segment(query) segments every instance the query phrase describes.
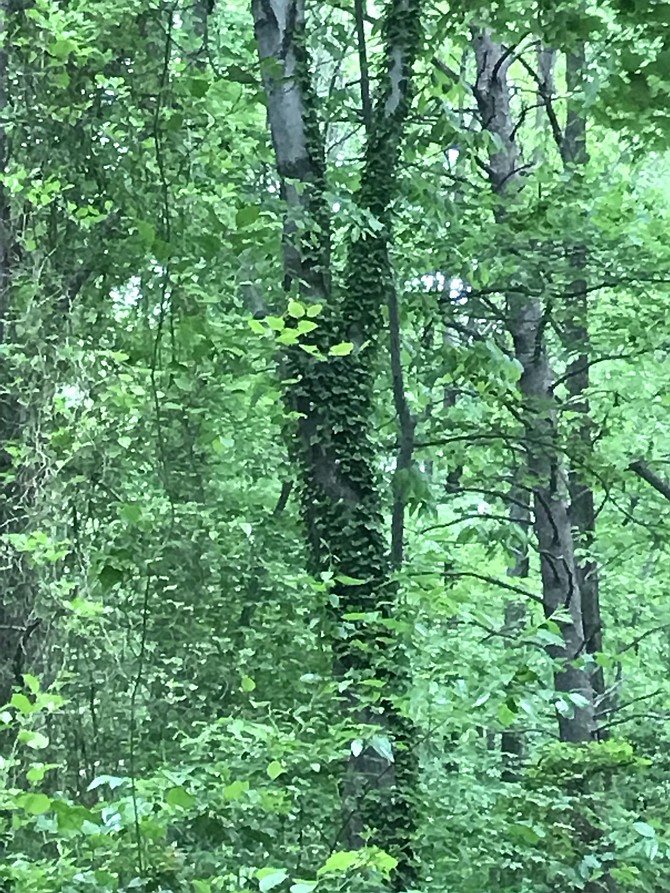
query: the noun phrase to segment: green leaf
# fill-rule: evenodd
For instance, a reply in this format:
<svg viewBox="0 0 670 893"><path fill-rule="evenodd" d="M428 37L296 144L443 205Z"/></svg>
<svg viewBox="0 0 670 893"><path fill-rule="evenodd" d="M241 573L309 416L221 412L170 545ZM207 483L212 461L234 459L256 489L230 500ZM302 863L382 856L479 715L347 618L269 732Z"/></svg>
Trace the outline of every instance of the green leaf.
<svg viewBox="0 0 670 893"><path fill-rule="evenodd" d="M506 703L504 703L499 706L497 713L498 721L503 728L508 728L515 720L517 716L517 713L510 709Z"/></svg>
<svg viewBox="0 0 670 893"><path fill-rule="evenodd" d="M19 741L32 749L39 750L46 748L49 743L49 739L43 734L39 732L26 729L22 729L17 736Z"/></svg>
<svg viewBox="0 0 670 893"><path fill-rule="evenodd" d="M286 770L282 763L277 760L273 760L268 766L266 771L270 779L274 780L286 771Z"/></svg>
<svg viewBox="0 0 670 893"><path fill-rule="evenodd" d="M318 871L319 876L324 874L333 873L344 873L359 862L361 858L362 851L339 851L331 854L322 867Z"/></svg>
<svg viewBox="0 0 670 893"><path fill-rule="evenodd" d="M118 509L119 516L130 525L134 525L138 523L142 515L142 510L140 504L136 502L132 502L130 503L122 504Z"/></svg>
<svg viewBox="0 0 670 893"><path fill-rule="evenodd" d="M380 735L375 735L370 739L369 744L382 758L391 763L395 762L391 740L388 737Z"/></svg>
<svg viewBox="0 0 670 893"><path fill-rule="evenodd" d="M259 888L262 893L266 893L283 883L288 877L288 873L283 869L265 869L257 872L257 877L259 877Z"/></svg>
<svg viewBox="0 0 670 893"><path fill-rule="evenodd" d="M298 301L292 300L288 302L288 314L295 319L299 319L305 316L306 312L305 305Z"/></svg>
<svg viewBox="0 0 670 893"><path fill-rule="evenodd" d="M254 680L250 677L246 675L243 675L241 681L241 687L244 692L250 692L256 689L256 684Z"/></svg>
<svg viewBox="0 0 670 893"><path fill-rule="evenodd" d="M265 319L268 326L273 330L278 332L282 332L285 328L285 322L282 317L268 316Z"/></svg>
<svg viewBox="0 0 670 893"><path fill-rule="evenodd" d="M311 318L315 317L319 315L323 309L323 304L319 303L314 304L306 306L306 313L307 317Z"/></svg>
<svg viewBox="0 0 670 893"><path fill-rule="evenodd" d="M316 323L312 321L308 320L300 320L296 328L297 334L305 334L310 332L314 330L318 327Z"/></svg>
<svg viewBox="0 0 670 893"><path fill-rule="evenodd" d="M28 770L26 774L27 780L33 784L41 782L48 771L57 767L58 764L54 764L34 763Z"/></svg>
<svg viewBox="0 0 670 893"><path fill-rule="evenodd" d="M26 812L31 815L40 815L45 813L51 808L51 799L43 793L25 793L20 796L17 801L18 805Z"/></svg>
<svg viewBox="0 0 670 893"><path fill-rule="evenodd" d="M165 800L169 805L185 809L189 809L194 805L196 801L195 797L191 794L182 786L177 786L168 790Z"/></svg>
<svg viewBox="0 0 670 893"><path fill-rule="evenodd" d="M39 680L35 676L28 674L23 674L23 680L26 687L30 690L32 694L37 694L40 689L40 684Z"/></svg>
<svg viewBox="0 0 670 893"><path fill-rule="evenodd" d="M224 799L231 802L239 799L245 792L249 790L249 781L236 780L224 787L223 792Z"/></svg>
<svg viewBox="0 0 670 893"><path fill-rule="evenodd" d="M298 333L296 329L286 329L277 336L276 341L281 344L288 345L295 345L298 341Z"/></svg>
<svg viewBox="0 0 670 893"><path fill-rule="evenodd" d="M136 222L136 227L141 240L145 245L149 246L153 245L156 237L156 230L154 225L146 221L141 220Z"/></svg>
<svg viewBox="0 0 670 893"><path fill-rule="evenodd" d="M112 791L113 790L123 785L126 780L126 778L109 775L100 775L93 779L87 788L87 791L92 791L103 785L108 785Z"/></svg>
<svg viewBox="0 0 670 893"><path fill-rule="evenodd" d="M256 334L261 335L265 334L266 330L262 323L256 319L252 318L248 320L249 328Z"/></svg>
<svg viewBox="0 0 670 893"><path fill-rule="evenodd" d="M260 207L256 205L248 205L241 208L237 211L235 220L237 229L240 229L248 226L254 223L260 216Z"/></svg>
<svg viewBox="0 0 670 893"><path fill-rule="evenodd" d="M353 342L342 342L332 346L329 350L329 355L339 357L343 357L349 355L353 351L354 347Z"/></svg>
<svg viewBox="0 0 670 893"><path fill-rule="evenodd" d="M317 885L317 881L298 881L290 886L290 893L311 893L315 889Z"/></svg>
<svg viewBox="0 0 670 893"><path fill-rule="evenodd" d="M188 86L191 95L197 98L202 98L206 94L210 86L210 82L205 78L199 77L195 77L190 79Z"/></svg>
<svg viewBox="0 0 670 893"><path fill-rule="evenodd" d="M24 694L16 692L11 698L10 705L18 709L24 716L28 716L35 711L35 707Z"/></svg>
<svg viewBox="0 0 670 893"><path fill-rule="evenodd" d="M64 60L73 52L77 49L77 44L72 40L66 37L58 38L48 45L47 52L54 57L59 59Z"/></svg>
<svg viewBox="0 0 670 893"><path fill-rule="evenodd" d="M633 827L637 833L646 838L652 838L656 836L655 830L652 826L647 823L641 821L633 823Z"/></svg>

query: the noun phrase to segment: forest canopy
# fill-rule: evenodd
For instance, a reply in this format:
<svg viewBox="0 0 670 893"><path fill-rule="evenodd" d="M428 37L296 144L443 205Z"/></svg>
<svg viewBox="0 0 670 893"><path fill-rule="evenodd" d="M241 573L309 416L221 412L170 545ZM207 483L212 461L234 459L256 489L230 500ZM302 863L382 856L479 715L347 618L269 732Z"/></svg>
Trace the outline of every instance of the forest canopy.
<svg viewBox="0 0 670 893"><path fill-rule="evenodd" d="M670 283L670 2L660 0L537 0L530 2L308 0L0 0L0 893L183 893L652 893L670 891Z"/></svg>

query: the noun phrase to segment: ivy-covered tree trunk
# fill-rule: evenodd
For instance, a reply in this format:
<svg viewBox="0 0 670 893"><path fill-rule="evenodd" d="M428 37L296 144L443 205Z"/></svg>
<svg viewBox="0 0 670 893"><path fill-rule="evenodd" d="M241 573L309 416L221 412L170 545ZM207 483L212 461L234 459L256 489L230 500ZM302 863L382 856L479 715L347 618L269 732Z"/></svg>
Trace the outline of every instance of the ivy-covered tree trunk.
<svg viewBox="0 0 670 893"><path fill-rule="evenodd" d="M545 615L556 619L561 631L562 643L547 650L556 663L555 684L557 692L577 697L578 703L568 702L558 716L559 732L562 741L579 742L592 740L594 728L594 700L591 679L579 662L583 654L585 642L581 596L571 524L566 498L567 483L559 452L556 412L553 391L554 376L549 361L545 335L548 311L541 300L533 296L521 285L516 290L513 284L508 293L508 326L513 342L515 355L522 368L520 387L523 398L523 419L528 480L533 492L534 524L540 558ZM507 212L506 203L513 204L515 191L520 188L518 173L520 158L511 111L507 75L511 56L484 31L472 35L477 65L477 78L474 90L482 124L496 139L497 146L490 156L488 173L492 189L498 200L497 220L503 226Z"/></svg>
<svg viewBox="0 0 670 893"><path fill-rule="evenodd" d="M419 0L392 0L384 19L385 64L369 126L358 205L379 221L378 231L364 233L350 243L342 287L331 285L329 209L325 199L325 156L305 42L304 0L253 0L253 10L272 139L285 202L284 249L285 286L304 301L325 305L309 344L327 358L318 358L298 348L289 349L284 359L287 405L299 415L293 453L301 471L301 507L314 569L334 573L334 655L337 673L348 681L348 707L356 721L370 728L362 747L354 748L343 787L345 818L341 843L353 849L372 842L393 854L399 862L395 883L404 890L414 878L412 794L416 779L416 760L410 722L397 708L394 697L406 687L401 654L384 621L393 616L396 593L385 531L383 500L378 482L372 428L375 347L383 329L383 309L393 284L388 252L391 235L390 204L396 192L396 178L414 61L420 41ZM369 699L372 689L380 693L376 700Z"/></svg>

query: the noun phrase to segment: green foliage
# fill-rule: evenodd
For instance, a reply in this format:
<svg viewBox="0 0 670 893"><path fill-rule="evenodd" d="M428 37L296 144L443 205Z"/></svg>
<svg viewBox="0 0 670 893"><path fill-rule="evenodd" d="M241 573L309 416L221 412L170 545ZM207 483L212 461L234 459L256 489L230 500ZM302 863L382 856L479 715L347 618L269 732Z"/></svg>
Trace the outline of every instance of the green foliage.
<svg viewBox="0 0 670 893"><path fill-rule="evenodd" d="M351 49L351 13L331 4L294 33L314 178L303 183L275 169L251 14L244 4L172 4L151 0L52 3L10 3L0 69L0 218L10 252L0 251L0 889L20 893L99 891L352 893L402 887L403 862L419 865L412 886L423 893L573 893L613 879L622 893L669 889L668 499L629 469L641 457L668 483L668 87L667 2L450 4L448 12L397 1L365 22L373 117L362 127L359 55ZM562 496L568 471L594 492L596 537L577 537L577 561L598 564L603 645L576 660L606 682L597 704L600 739L579 747L556 740L556 716L584 708L584 694L554 686L566 614L546 617L541 561L531 523L508 517L538 485L524 469L531 449L551 451ZM487 26L506 46L523 186L506 214L484 180L499 143L475 113L472 26ZM510 294L540 300L556 399L533 409L556 416L556 442L528 442L520 422L527 412L508 314ZM588 162L576 176L562 164L550 115L565 133L566 97L587 123ZM411 424L411 460L402 466L397 374L386 357L391 290L399 295L402 390ZM353 835L346 816L357 768L381 765L398 786L364 791L363 827ZM576 297L574 256L585 250L589 344L565 339ZM392 572L388 549L393 503L402 503L406 563ZM538 96L538 40L558 50L552 94ZM586 74L577 91L566 85L564 57L586 43ZM575 395L569 381L585 349L591 364L588 389ZM287 247L300 256L300 274L283 267ZM394 71L393 43L405 47L402 71ZM286 216L287 181L301 197Z"/></svg>

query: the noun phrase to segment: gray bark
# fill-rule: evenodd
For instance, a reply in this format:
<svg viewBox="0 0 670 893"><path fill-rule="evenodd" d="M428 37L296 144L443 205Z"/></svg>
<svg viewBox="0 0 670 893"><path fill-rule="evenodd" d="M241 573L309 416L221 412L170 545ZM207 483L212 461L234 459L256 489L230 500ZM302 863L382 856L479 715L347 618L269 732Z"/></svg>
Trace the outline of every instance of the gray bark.
<svg viewBox="0 0 670 893"><path fill-rule="evenodd" d="M545 339L546 309L541 300L521 294L511 287L508 298L508 323L516 356L522 367L520 387L524 400L524 421L528 479L533 491L534 524L540 558L545 616L554 618L561 629L562 645L548 648L548 652L556 662L555 685L558 693L579 694L585 699L585 706L575 706L568 715L558 714L560 740L575 742L590 741L594 730L594 701L592 684L588 674L576 663L582 657L585 645L581 594L575 559L575 550L567 501L567 482L558 452L556 411L553 395L554 376L549 361ZM472 40L477 62L477 79L473 90L483 127L497 138L497 149L490 154L488 172L493 192L501 200L495 213L499 224L504 222L507 206L521 187L518 174L521 162L511 113L507 74L512 55L493 40L488 32L476 32Z"/></svg>
<svg viewBox="0 0 670 893"><path fill-rule="evenodd" d="M564 344L568 349L577 351L566 372L566 385L570 398L572 410L579 413L574 440L577 461L569 474L570 516L578 537L579 545L588 554L576 565L582 597L584 633L586 651L591 654L602 651L602 624L600 607L598 565L589 555L595 540L595 512L593 491L585 479L583 471L592 457L593 449L589 399L591 346L588 328L587 284L583 273L586 263L586 247L577 243L571 250L570 263L575 272L575 278L570 287L571 298L564 311ZM579 106L572 97L568 102L566 124L561 145L561 155L565 166L572 174L575 185L581 180L581 170L588 160L586 145L586 121ZM585 65L584 45L580 45L567 59L566 71L567 89L571 97L580 87ZM597 666L592 672L594 692L600 697L605 691L604 673Z"/></svg>

